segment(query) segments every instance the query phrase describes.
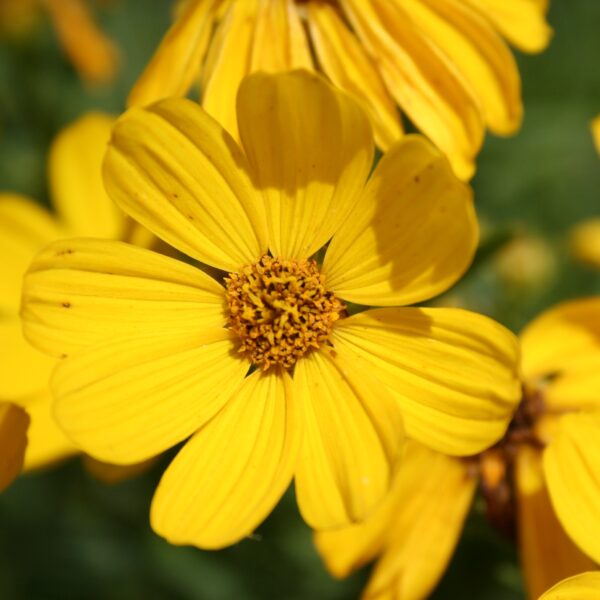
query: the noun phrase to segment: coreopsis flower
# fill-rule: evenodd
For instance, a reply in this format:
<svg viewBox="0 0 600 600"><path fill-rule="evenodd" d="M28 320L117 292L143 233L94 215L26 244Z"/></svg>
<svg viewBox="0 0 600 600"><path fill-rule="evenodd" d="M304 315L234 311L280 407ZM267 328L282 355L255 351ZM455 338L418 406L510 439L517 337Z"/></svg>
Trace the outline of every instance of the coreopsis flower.
<svg viewBox="0 0 600 600"><path fill-rule="evenodd" d="M584 573L567 579L562 581L542 595L539 600L595 600L600 597L600 571Z"/></svg>
<svg viewBox="0 0 600 600"><path fill-rule="evenodd" d="M94 20L88 0L0 0L0 31L20 35L31 29L42 11L47 13L52 23L63 51L83 80L92 83L104 83L110 81L115 75L118 59L118 54L114 43L99 29Z"/></svg>
<svg viewBox="0 0 600 600"><path fill-rule="evenodd" d="M258 71L273 72L297 68L318 69L327 75L331 81L354 96L368 112L379 147L385 150L402 135L402 125L396 106L448 156L456 173L465 180L474 174L474 159L482 144L485 128L501 136L515 133L521 125L522 110L519 70L504 38L526 52L539 52L547 45L551 31L545 21L547 1L517 0L328 0L188 0L128 98L131 105L142 105L164 97L185 95L199 78L204 108L236 136L235 94L243 76Z"/></svg>
<svg viewBox="0 0 600 600"><path fill-rule="evenodd" d="M54 423L50 412L51 398L49 378L56 361L41 353L27 343L22 334L19 313L22 279L29 264L38 251L52 241L75 235L91 235L126 239L131 229L124 215L111 201L104 190L101 175L101 164L114 119L101 113L89 113L62 131L52 143L48 164L50 189L55 210L53 214L31 199L14 194L0 194L0 306L0 398L25 408L32 422L27 433L21 418L20 437L23 449L28 439L25 468L33 468L47 464L75 452L74 446ZM4 454L0 439L0 455Z"/></svg>
<svg viewBox="0 0 600 600"><path fill-rule="evenodd" d="M600 217L592 217L578 223L570 232L569 240L571 255L579 261L593 267L600 268Z"/></svg>
<svg viewBox="0 0 600 600"><path fill-rule="evenodd" d="M522 400L502 440L488 450L466 460L435 452L415 442L407 445L403 465L388 497L365 523L331 532L317 533L316 545L333 575L340 577L380 555L364 594L365 598L401 597L406 600L417 600L428 596L446 568L457 542L479 479L489 518L502 532L517 536L529 597L534 599L561 579L592 568L600 559L600 343L600 297L562 303L534 320L521 334L523 393Z"/></svg>
<svg viewBox="0 0 600 600"><path fill-rule="evenodd" d="M516 340L507 330L484 316L458 310L397 307L432 297L453 284L469 266L478 240L471 190L454 176L445 158L420 136L408 136L384 156L371 176L374 146L369 120L356 103L315 75L302 71L279 75L255 74L242 84L238 98L241 149L222 126L191 100L175 98L127 111L116 124L104 167L106 190L126 212L188 257L211 268L216 279L197 266L114 241L72 240L51 245L36 258L26 277L22 312L27 339L56 357L64 356L53 376L56 417L73 441L96 458L122 464L139 461L186 440L164 475L153 500L150 519L155 530L172 542L216 549L243 538L264 519L294 478L298 503L305 520L314 527L332 527L364 518L388 490L401 448L403 424L408 434L453 454L471 454L501 437L517 401ZM349 315L349 302L386 307Z"/></svg>
<svg viewBox="0 0 600 600"><path fill-rule="evenodd" d="M496 253L493 260L493 266L502 283L513 288L529 289L543 289L545 284L556 274L556 259L550 244L540 237L524 232L516 235L502 246Z"/></svg>

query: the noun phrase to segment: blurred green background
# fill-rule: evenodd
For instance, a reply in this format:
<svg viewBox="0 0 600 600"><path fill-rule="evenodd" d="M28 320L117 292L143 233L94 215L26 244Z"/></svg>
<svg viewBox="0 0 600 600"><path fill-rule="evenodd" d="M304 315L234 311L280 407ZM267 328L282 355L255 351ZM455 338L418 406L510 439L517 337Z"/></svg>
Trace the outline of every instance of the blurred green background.
<svg viewBox="0 0 600 600"><path fill-rule="evenodd" d="M88 474L77 458L53 470L24 476L0 497L0 598L5 599L171 599L337 599L357 597L368 574L368 569L343 582L333 581L323 569L311 543L311 534L298 515L291 491L255 536L225 551L209 552L171 546L150 532L147 515L152 492L169 457L165 458L146 475L117 485L105 486ZM484 236L473 268L461 283L435 303L462 305L490 315L517 331L542 309L560 300L600 292L600 274L573 261L566 250L569 227L587 216L600 215L600 170L589 129L589 120L600 111L600 2L596 0L553 0L549 19L556 33L549 49L540 56L518 55L523 81L526 116L521 134L508 140L488 137L473 184ZM118 80L110 89L85 89L58 49L50 25L42 21L32 38L0 42L0 189L21 192L48 204L45 167L49 143L60 128L89 108L120 112L128 91L168 25L171 3L167 0L121 0L100 15L102 26L122 48L122 67ZM524 598L515 549L488 526L477 501L457 552L433 599L518 600Z"/></svg>

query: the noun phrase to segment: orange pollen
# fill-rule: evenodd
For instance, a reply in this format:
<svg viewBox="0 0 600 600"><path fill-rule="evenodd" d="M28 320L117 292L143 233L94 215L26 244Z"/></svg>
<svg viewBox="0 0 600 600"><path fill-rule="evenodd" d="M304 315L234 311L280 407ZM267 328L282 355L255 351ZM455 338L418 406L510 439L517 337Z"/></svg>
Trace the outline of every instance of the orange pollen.
<svg viewBox="0 0 600 600"><path fill-rule="evenodd" d="M253 363L265 370L274 364L290 370L297 360L310 351L317 349L328 342L335 322L340 318L345 308L332 292L324 287L324 277L313 260L284 260L264 255L258 262L242 267L240 273L230 273L225 279L229 315L228 326L239 336L241 343L239 350Z"/></svg>

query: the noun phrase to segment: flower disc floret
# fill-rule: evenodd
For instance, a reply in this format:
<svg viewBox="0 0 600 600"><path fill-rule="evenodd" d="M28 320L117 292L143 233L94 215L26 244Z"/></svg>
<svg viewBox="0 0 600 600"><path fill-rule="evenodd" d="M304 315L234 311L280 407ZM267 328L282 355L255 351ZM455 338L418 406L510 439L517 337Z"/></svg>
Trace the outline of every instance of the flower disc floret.
<svg viewBox="0 0 600 600"><path fill-rule="evenodd" d="M543 391L544 381L533 384L524 383L522 389L522 398L504 435L495 445L481 453L475 458L482 476L482 491L488 518L497 529L508 537L515 539L518 534L517 527L517 505L518 487L516 479L516 463L518 455L526 447L542 452L547 443L540 435L540 420L547 412Z"/></svg>
<svg viewBox="0 0 600 600"><path fill-rule="evenodd" d="M240 273L230 273L226 280L229 315L229 326L241 339L240 351L253 363L265 370L274 364L289 369L310 350L319 348L329 340L334 325L345 307L334 294L325 288L323 276L314 260L284 260L265 255L255 264L243 266Z"/></svg>

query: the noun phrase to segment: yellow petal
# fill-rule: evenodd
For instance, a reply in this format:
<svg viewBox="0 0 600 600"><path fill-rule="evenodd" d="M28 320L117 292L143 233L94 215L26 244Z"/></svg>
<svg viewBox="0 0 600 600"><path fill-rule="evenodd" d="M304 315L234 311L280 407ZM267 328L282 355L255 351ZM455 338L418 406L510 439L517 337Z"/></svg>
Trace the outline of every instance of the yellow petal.
<svg viewBox="0 0 600 600"><path fill-rule="evenodd" d="M312 69L313 64L309 46L304 29L293 0L270 0L259 4L256 16L256 26L253 39L250 68L250 72L262 71L271 73L301 68Z"/></svg>
<svg viewBox="0 0 600 600"><path fill-rule="evenodd" d="M593 562L582 553L569 538L558 520L550 502L542 470L541 453L537 450L523 445L517 456L515 477L518 495L518 525L520 554L529 598L536 598L547 589L562 579L593 567Z"/></svg>
<svg viewBox="0 0 600 600"><path fill-rule="evenodd" d="M244 77L250 73L250 63L257 16L259 7L258 0L246 0L242 2L229 2L223 18L216 28L204 66L201 83L203 108L212 116L235 138L239 140L236 111L236 98L239 86Z"/></svg>
<svg viewBox="0 0 600 600"><path fill-rule="evenodd" d="M471 263L478 241L478 226L473 206L471 189L454 176L445 158L422 137L410 135L406 137L382 158L352 214L335 234L326 254L323 267L328 287L345 299L367 305L378 306L405 304L426 300L444 291L459 279Z"/></svg>
<svg viewBox="0 0 600 600"><path fill-rule="evenodd" d="M520 336L522 348L522 369L526 379L532 379L578 368L584 360L589 360L592 355L600 357L600 297L592 297L562 303L546 311L527 326Z"/></svg>
<svg viewBox="0 0 600 600"><path fill-rule="evenodd" d="M446 568L460 535L476 487L476 479L470 475L468 464L428 449L417 442L407 441L401 467L390 492L385 500L365 522L337 530L317 533L315 539L317 546L329 569L335 576L342 577L382 552L364 594L368 598L388 595L406 600L419 600L428 596Z"/></svg>
<svg viewBox="0 0 600 600"><path fill-rule="evenodd" d="M597 563L600 563L600 412L567 415L561 419L557 434L545 451L543 461L544 472L553 506L560 521L572 540L589 556Z"/></svg>
<svg viewBox="0 0 600 600"><path fill-rule="evenodd" d="M333 7L325 3L308 3L308 21L311 37L318 60L322 69L336 86L346 91L359 101L367 112L373 128L376 142L379 147L385 150L402 135L402 127L397 110L387 91L375 66L356 37L352 34Z"/></svg>
<svg viewBox="0 0 600 600"><path fill-rule="evenodd" d="M15 194L0 194L0 257L0 310L8 315L17 315L19 309L22 279L31 261L37 252L45 245L58 237L65 235L64 231L51 215L43 208L31 199Z"/></svg>
<svg viewBox="0 0 600 600"><path fill-rule="evenodd" d="M508 330L487 317L458 309L424 308L391 308L370 310L339 321L334 330L334 344L336 348L345 347L366 359L372 365L371 374L389 389L402 408L407 435L439 451L454 455L473 455L491 445L502 437L521 395L520 384L517 374L518 351L517 340Z"/></svg>
<svg viewBox="0 0 600 600"><path fill-rule="evenodd" d="M575 258L580 261L596 267L600 269L600 217L594 217L586 220L576 225L570 233L570 251ZM600 131L598 140L600 140Z"/></svg>
<svg viewBox="0 0 600 600"><path fill-rule="evenodd" d="M31 421L28 433L28 442L25 457L24 470L30 470L46 467L77 453L77 449L58 426L51 413L52 397L49 386L47 384L45 389L34 396L28 399L25 406Z"/></svg>
<svg viewBox="0 0 600 600"><path fill-rule="evenodd" d="M333 352L323 350L306 356L297 363L294 375L294 398L302 407L304 426L304 438L295 480L297 498L301 513L308 524L317 529L335 527L365 518L383 498L389 487L403 439L403 428L399 409L388 392L373 379L364 361L343 351Z"/></svg>
<svg viewBox="0 0 600 600"><path fill-rule="evenodd" d="M546 407L559 414L565 410L589 410L600 409L600 354L590 355L590 359L582 362L577 369L570 369L566 373L555 378L543 389L543 396Z"/></svg>
<svg viewBox="0 0 600 600"><path fill-rule="evenodd" d="M600 155L600 114L593 119L591 123L591 127L594 144L596 148L596 150Z"/></svg>
<svg viewBox="0 0 600 600"><path fill-rule="evenodd" d="M156 492L151 509L151 522L154 530L173 544L192 544L202 548L220 548L236 542L253 531L271 511L291 482L300 443L298 408L290 392L291 385L287 373L272 371L266 374L255 372L244 381L221 411L184 446L165 473Z"/></svg>
<svg viewBox="0 0 600 600"><path fill-rule="evenodd" d="M61 131L53 142L50 151L48 168L51 189L54 205L59 215L71 234L96 237L117 238L124 234L125 216L110 199L104 189L101 173L102 162L110 137L110 133L116 119L106 114L92 112L85 115Z"/></svg>
<svg viewBox="0 0 600 600"><path fill-rule="evenodd" d="M406 440L404 452L403 463L393 479L390 489L381 502L363 521L336 528L315 531L313 539L317 549L327 569L332 576L339 579L345 578L353 572L375 559L385 551L391 528L396 526L398 521L398 511L402 508L398 500L402 496L401 479L411 469L410 465L404 465L409 446L417 443L410 440Z"/></svg>
<svg viewBox="0 0 600 600"><path fill-rule="evenodd" d="M96 25L88 8L83 0L44 0L44 5L48 10L63 49L79 73L81 77L92 83L106 83L113 79L116 73L118 60L117 50L112 42Z"/></svg>
<svg viewBox="0 0 600 600"><path fill-rule="evenodd" d="M34 348L24 339L21 324L16 315L14 317L0 320L0 397L21 403L20 401L48 387L49 380L55 361Z"/></svg>
<svg viewBox="0 0 600 600"><path fill-rule="evenodd" d="M24 410L14 405L7 402L0 402L0 491L3 491L14 480L21 470L23 463L24 455L27 442L27 430L29 423L29 418Z"/></svg>
<svg viewBox="0 0 600 600"><path fill-rule="evenodd" d="M363 44L377 64L383 79L392 96L416 126L432 140L448 156L457 175L463 179L469 179L474 173L474 159L483 141L484 127L476 101L463 83L438 52L411 22L409 16L398 3L387 0L342 0L342 6Z"/></svg>
<svg viewBox="0 0 600 600"><path fill-rule="evenodd" d="M185 96L199 76L202 59L206 52L213 28L215 11L218 0L192 0L165 35L150 61L132 89L128 98L128 106L143 106L164 98Z"/></svg>
<svg viewBox="0 0 600 600"><path fill-rule="evenodd" d="M313 63L306 35L293 0L246 0L242 2L231 2L215 34L203 73L203 89L202 106L238 139L238 127L236 113L236 95L241 82L246 75L257 71L276 72L302 68L312 69Z"/></svg>
<svg viewBox="0 0 600 600"><path fill-rule="evenodd" d="M588 572L572 577L561 582L541 596L539 600L597 600L600 594L600 572Z"/></svg>
<svg viewBox="0 0 600 600"><path fill-rule="evenodd" d="M552 308L541 315L528 326L522 334L523 360L523 369L524 375L532 386L543 387L544 402L550 413L560 414L566 411L594 409L600 407L600 328L598 320L600 316L600 298L587 298L564 303Z"/></svg>
<svg viewBox="0 0 600 600"><path fill-rule="evenodd" d="M455 67L467 84L480 105L486 123L493 132L502 135L513 134L520 126L523 114L520 80L517 64L510 50L488 22L460 0L447 0L441 3L434 0L396 0L407 12L417 27L447 58L449 68Z"/></svg>
<svg viewBox="0 0 600 600"><path fill-rule="evenodd" d="M241 151L229 135L197 105L185 99L175 98L161 101L145 109L132 108L117 121L104 165L104 181L109 195L129 214L166 242L188 255L212 266L230 271L257 260L266 250L266 234L262 201L250 182L246 161Z"/></svg>
<svg viewBox="0 0 600 600"><path fill-rule="evenodd" d="M445 571L460 537L476 487L476 479L469 474L469 468L467 464L438 453L431 453L422 447L419 451L414 451L406 455L406 464L412 459L417 462L407 474L401 473L400 478L403 489L402 500L397 506L396 522L390 528L390 538L386 550L373 571L365 592L366 597L379 597L387 592L404 600L419 600L429 595Z"/></svg>
<svg viewBox="0 0 600 600"><path fill-rule="evenodd" d="M156 455L189 436L221 409L248 369L248 364L236 356L234 347L225 328L198 332L193 330L185 334L164 332L158 334L114 341L89 350L60 362L53 378L52 387L56 400L54 416L72 441L84 451L101 460L118 464L132 464Z"/></svg>
<svg viewBox="0 0 600 600"><path fill-rule="evenodd" d="M225 321L223 288L213 279L198 269L179 261L141 248L110 240L74 239L52 243L38 255L25 279L22 313L25 334L28 340L41 350L58 357L63 357L93 344L118 337L148 332L191 332L224 325Z"/></svg>
<svg viewBox="0 0 600 600"><path fill-rule="evenodd" d="M241 86L238 101L238 117L242 142L256 178L256 184L263 192L266 205L270 249L275 256L298 259L310 256L328 241L349 213L362 190L372 164L374 148L370 124L357 103L341 92L337 91L322 78L305 70L279 75L258 74L247 78Z"/></svg>
<svg viewBox="0 0 600 600"><path fill-rule="evenodd" d="M548 1L542 0L466 0L466 2L490 20L492 24L511 43L524 52L536 53L546 48L552 36L552 30L548 25L545 19Z"/></svg>

